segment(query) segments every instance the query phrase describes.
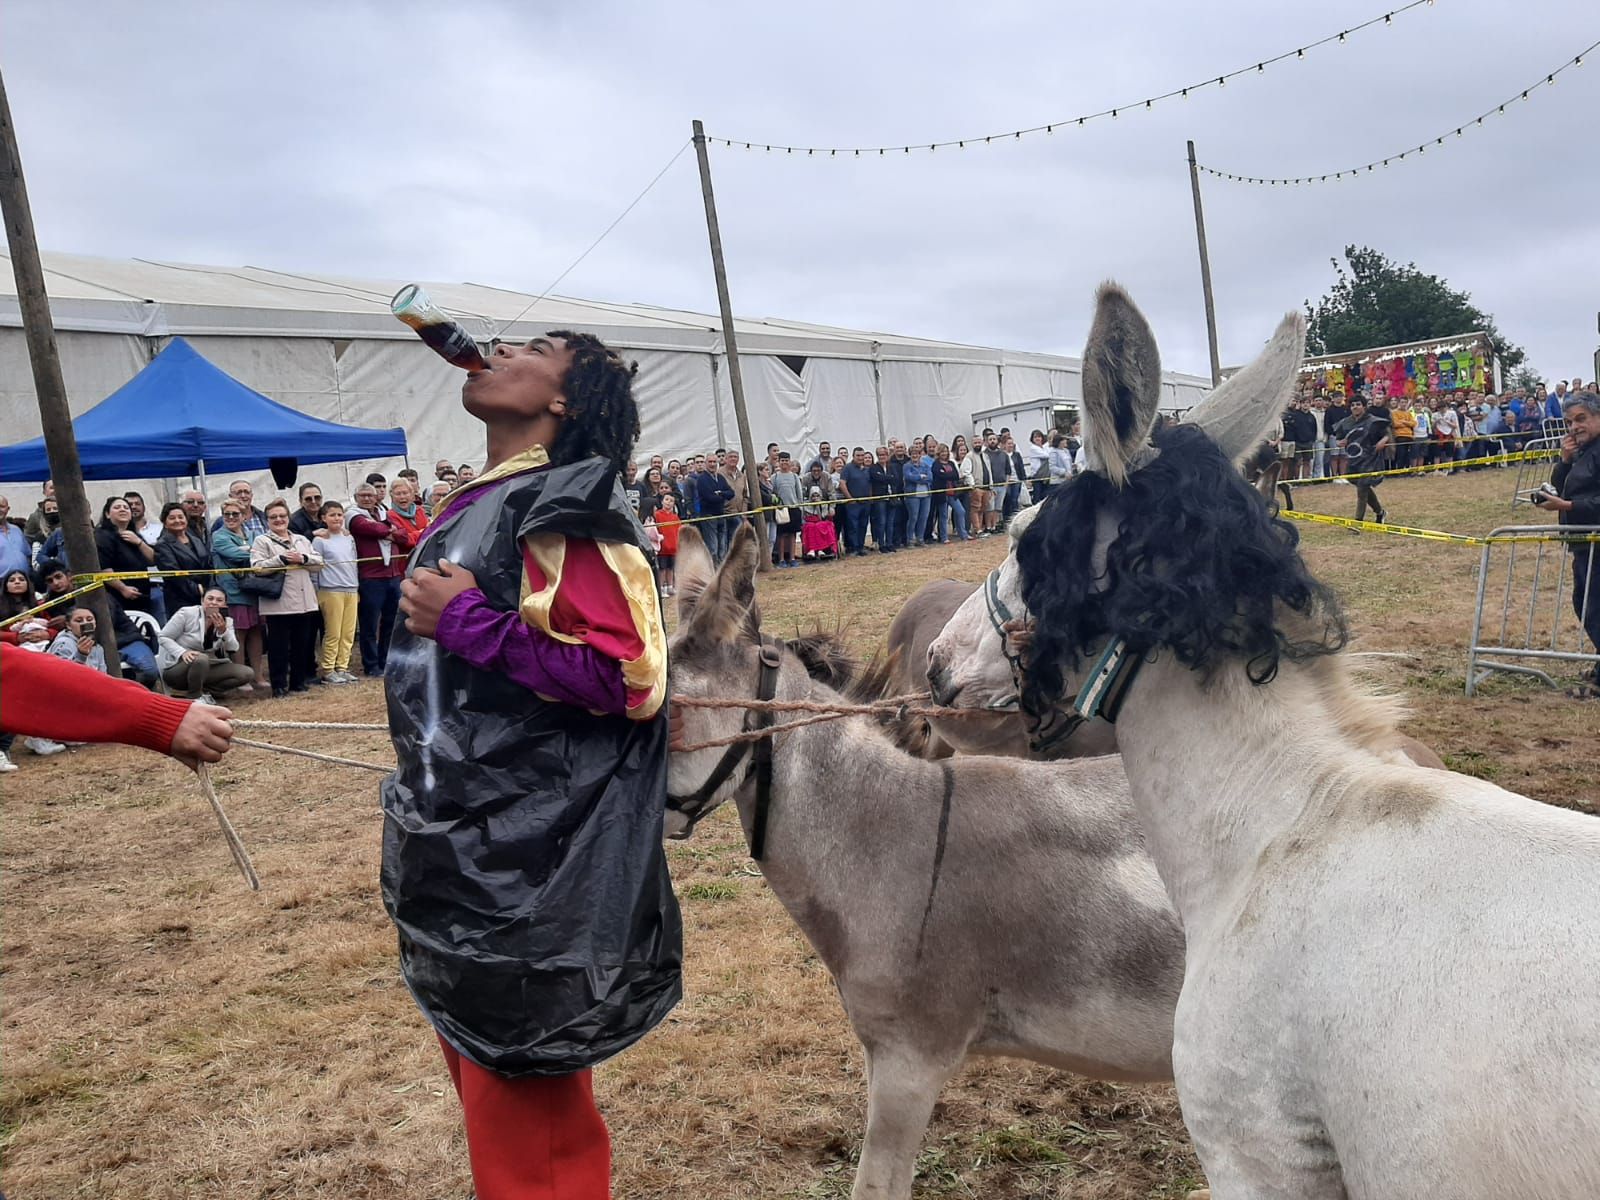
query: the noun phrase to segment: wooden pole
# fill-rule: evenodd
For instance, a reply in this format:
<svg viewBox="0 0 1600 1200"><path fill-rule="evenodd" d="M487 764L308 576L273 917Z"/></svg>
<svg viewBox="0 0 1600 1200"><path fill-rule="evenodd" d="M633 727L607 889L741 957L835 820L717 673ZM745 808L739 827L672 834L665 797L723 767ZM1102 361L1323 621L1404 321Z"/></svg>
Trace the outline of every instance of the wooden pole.
<svg viewBox="0 0 1600 1200"><path fill-rule="evenodd" d="M101 570L91 523L91 516L64 383L15 131L3 78L0 73L0 210L3 216L52 477L55 484L66 552L73 572L79 575ZM95 613L99 642L104 649L108 674L120 679L121 669L109 603L102 587L81 596L80 602Z"/></svg>
<svg viewBox="0 0 1600 1200"><path fill-rule="evenodd" d="M1187 155L1191 181L1205 310L1212 381L1214 387L1221 382L1221 374L1212 284L1194 142L1190 139L1187 143Z"/></svg>
<svg viewBox="0 0 1600 1200"><path fill-rule="evenodd" d="M693 139L696 150L714 274L718 296L733 404L745 467L748 500L751 510L760 509L761 499L758 468L745 402L735 330L705 139L702 122L697 119L692 122ZM752 511L758 546L759 570L766 571L771 568L764 513Z"/></svg>

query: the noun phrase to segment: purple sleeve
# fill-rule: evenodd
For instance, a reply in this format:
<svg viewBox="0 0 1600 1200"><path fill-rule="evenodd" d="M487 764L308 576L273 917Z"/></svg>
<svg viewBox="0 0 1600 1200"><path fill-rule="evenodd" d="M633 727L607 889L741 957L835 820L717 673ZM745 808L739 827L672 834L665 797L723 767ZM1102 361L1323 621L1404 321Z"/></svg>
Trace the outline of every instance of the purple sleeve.
<svg viewBox="0 0 1600 1200"><path fill-rule="evenodd" d="M441 647L478 668L502 674L523 687L563 703L612 715L626 715L626 698L620 664L587 645L563 643L527 625L517 612L494 609L480 589L470 588L453 597L441 613L434 638Z"/></svg>

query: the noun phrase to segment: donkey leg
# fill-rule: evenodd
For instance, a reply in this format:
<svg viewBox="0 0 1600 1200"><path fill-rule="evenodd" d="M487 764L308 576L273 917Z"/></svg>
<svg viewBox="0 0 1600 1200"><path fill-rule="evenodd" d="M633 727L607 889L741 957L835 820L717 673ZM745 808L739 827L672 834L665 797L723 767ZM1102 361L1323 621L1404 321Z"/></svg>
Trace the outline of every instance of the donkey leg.
<svg viewBox="0 0 1600 1200"><path fill-rule="evenodd" d="M851 1200L910 1200L917 1153L939 1092L959 1065L959 1056L953 1061L940 1061L899 1047L892 1049L868 1050L868 1105L867 1126Z"/></svg>

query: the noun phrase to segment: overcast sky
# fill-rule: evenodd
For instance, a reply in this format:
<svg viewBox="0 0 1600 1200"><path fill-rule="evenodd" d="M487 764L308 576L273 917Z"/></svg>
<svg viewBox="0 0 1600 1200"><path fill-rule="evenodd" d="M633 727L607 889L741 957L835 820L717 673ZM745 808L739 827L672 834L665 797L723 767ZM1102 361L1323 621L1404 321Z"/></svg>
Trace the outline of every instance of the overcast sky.
<svg viewBox="0 0 1600 1200"><path fill-rule="evenodd" d="M43 247L86 254L486 283L541 292L670 158L699 116L713 135L811 144L929 142L1065 118L1218 74L1375 16L1386 0L1215 0L1203 6L1144 0L1094 6L1021 0L968 4L465 3L115 2L9 0L0 11L0 53ZM1116 119L993 146L879 159L804 159L716 148L712 158L735 311L1012 348L1078 353L1097 280L1118 277L1152 317L1167 368L1206 373L1207 360L1184 139L1195 138L1202 163L1253 175L1321 174L1414 146L1525 87L1600 37L1595 0L1441 0L1264 73ZM1600 298L1600 55L1511 112L1423 157L1351 182L1288 190L1203 181L1224 362L1250 357L1281 315L1332 284L1330 260L1347 243L1368 244L1466 288L1546 374L1590 376ZM692 151L557 290L571 296L716 310Z"/></svg>

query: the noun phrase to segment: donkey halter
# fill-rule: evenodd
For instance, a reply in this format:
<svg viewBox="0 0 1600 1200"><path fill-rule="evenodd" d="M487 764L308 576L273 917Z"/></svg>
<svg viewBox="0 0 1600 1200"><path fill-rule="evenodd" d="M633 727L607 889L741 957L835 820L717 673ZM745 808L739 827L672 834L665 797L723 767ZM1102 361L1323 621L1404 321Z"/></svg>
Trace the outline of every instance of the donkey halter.
<svg viewBox="0 0 1600 1200"><path fill-rule="evenodd" d="M1010 665L1014 686L1012 694L983 706L990 711L1017 711L1020 706L1020 686L1023 673L1023 666L1020 655L1011 651L1009 640L1005 626L1016 617L1001 598L999 592L999 578L1002 565L996 567L986 576L982 589L987 617L1000 642L1003 654Z"/></svg>
<svg viewBox="0 0 1600 1200"><path fill-rule="evenodd" d="M716 807L712 797L740 767L748 755L752 761L739 778L735 792L753 776L756 784L756 805L749 842L750 855L759 862L763 857L772 789L773 759L773 735L730 744L701 786L688 796L667 795L667 807L683 815L688 821L681 831L672 835L674 841L687 839L701 819ZM783 649L781 641L759 632L760 650L755 699L765 702L775 697ZM770 710L748 710L742 726L744 733L771 729L776 715Z"/></svg>
<svg viewBox="0 0 1600 1200"><path fill-rule="evenodd" d="M1068 711L1053 707L1042 716L1024 712L1029 728L1030 747L1037 752L1055 755L1081 726L1097 716L1113 724L1143 660L1142 656L1133 653L1124 639L1119 638L1112 641L1103 651ZM1011 667L1016 694L986 706L990 710L1007 711L1019 709L1024 671L1021 655L1012 651L1005 625L1017 618L999 595L999 574L1003 563L991 571L985 579L983 590L987 616L1001 643L1003 653Z"/></svg>

